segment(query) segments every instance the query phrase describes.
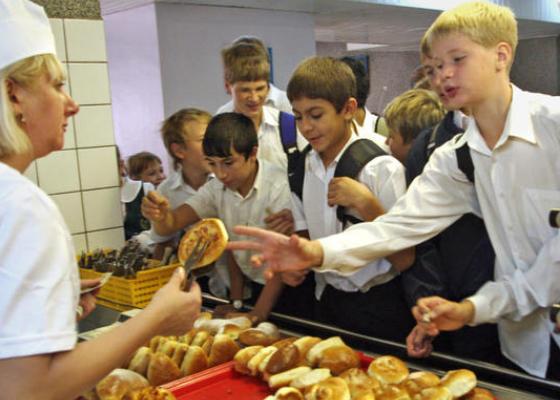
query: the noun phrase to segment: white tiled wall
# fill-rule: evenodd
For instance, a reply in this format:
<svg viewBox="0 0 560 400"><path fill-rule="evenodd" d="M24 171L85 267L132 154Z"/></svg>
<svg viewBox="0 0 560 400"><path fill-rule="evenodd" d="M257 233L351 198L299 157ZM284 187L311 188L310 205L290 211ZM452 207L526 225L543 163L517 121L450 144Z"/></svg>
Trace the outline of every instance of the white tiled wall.
<svg viewBox="0 0 560 400"><path fill-rule="evenodd" d="M67 88L72 96L80 105L80 113L71 120L66 133L64 149L53 153L31 165L25 174L50 195L59 207L73 236L76 251L91 250L100 247L122 247L124 238L114 137L103 20L51 19L51 24L55 36L58 55L64 65L68 75Z"/></svg>

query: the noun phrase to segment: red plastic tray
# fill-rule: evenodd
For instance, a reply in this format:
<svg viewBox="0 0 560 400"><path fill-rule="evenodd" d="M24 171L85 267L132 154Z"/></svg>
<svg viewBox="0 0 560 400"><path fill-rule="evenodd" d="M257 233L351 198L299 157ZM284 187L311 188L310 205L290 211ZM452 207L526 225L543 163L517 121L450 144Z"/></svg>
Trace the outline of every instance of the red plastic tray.
<svg viewBox="0 0 560 400"><path fill-rule="evenodd" d="M163 385L163 387L171 391L178 400L227 400L232 399L255 400L261 400L274 393L268 386L266 382L258 378L245 375L239 373L234 370L234 362L232 361L206 370ZM359 353L362 368L367 368L372 360L372 358L361 353Z"/></svg>

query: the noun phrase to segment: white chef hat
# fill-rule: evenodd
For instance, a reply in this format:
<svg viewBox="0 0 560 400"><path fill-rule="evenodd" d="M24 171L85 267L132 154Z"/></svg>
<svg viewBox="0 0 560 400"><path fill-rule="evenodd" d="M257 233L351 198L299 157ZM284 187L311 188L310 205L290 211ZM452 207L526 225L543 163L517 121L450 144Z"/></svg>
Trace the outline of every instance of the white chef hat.
<svg viewBox="0 0 560 400"><path fill-rule="evenodd" d="M28 57L41 54L56 54L55 43L49 21L43 7L40 6L27 0L0 0L0 35L1 39L0 48L0 69Z"/></svg>

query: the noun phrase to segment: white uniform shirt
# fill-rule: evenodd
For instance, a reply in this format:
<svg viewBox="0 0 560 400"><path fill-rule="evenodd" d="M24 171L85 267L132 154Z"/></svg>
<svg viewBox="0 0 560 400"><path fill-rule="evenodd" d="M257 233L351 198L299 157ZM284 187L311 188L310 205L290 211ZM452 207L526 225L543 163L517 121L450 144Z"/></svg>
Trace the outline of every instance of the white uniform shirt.
<svg viewBox="0 0 560 400"><path fill-rule="evenodd" d="M547 218L550 209L560 205L560 98L525 92L514 86L512 100L503 132L493 151L489 149L480 134L474 120L470 120L465 134L458 143L451 141L436 149L422 174L410 186L407 193L389 212L374 222L351 227L343 233L320 240L324 251L324 268L336 268L347 273L371 260L424 241L436 235L463 215L472 212L483 217L496 254L495 281L486 283L470 298L476 309L473 324L498 321L502 353L532 374L543 377L547 368L551 335L560 346L560 336L553 333L553 325L548 316L548 306L560 300L560 230L549 227ZM458 168L455 149L467 141L475 168L475 182L474 187Z"/></svg>
<svg viewBox="0 0 560 400"><path fill-rule="evenodd" d="M358 138L354 134L335 159L326 169L318 153L312 150L307 154L302 198L303 202L292 192L292 205L296 231L308 230L311 239L317 239L343 231L343 226L336 214L337 207L330 207L327 202L328 186L334 175L337 164L347 147ZM385 209L389 209L406 190L404 169L401 163L391 156L378 156L365 165L356 180L366 185L379 200ZM396 276L396 271L391 269L391 265L384 257L370 263L367 266L351 275L344 277L332 272L320 273L315 274L316 285L315 290L316 299L320 298L327 284L344 291L353 292L360 290L365 292L373 286L387 282ZM349 210L354 215L359 218L358 214Z"/></svg>
<svg viewBox="0 0 560 400"><path fill-rule="evenodd" d="M290 208L290 191L286 172L264 160L258 160L259 167L253 187L244 199L238 192L227 188L217 179L213 179L200 188L196 194L188 199L185 203L193 208L200 218L216 217L221 219L226 227L230 240L242 240L242 237L233 233L232 228L237 225L255 226L265 228L264 220L269 213L275 213L283 209ZM252 280L262 284L266 283L262 274L262 269L253 268L250 264L251 251L237 251L233 253L236 260L243 273Z"/></svg>
<svg viewBox="0 0 560 400"><path fill-rule="evenodd" d="M286 92L279 89L271 83L270 88L267 97L265 101L265 105L275 108L275 109L289 113L293 113L291 105L287 97ZM215 114L219 114L229 112L233 112L234 110L233 100L231 100L223 105L217 110Z"/></svg>
<svg viewBox="0 0 560 400"><path fill-rule="evenodd" d="M77 338L76 325L76 309L78 302L80 287L76 260L72 238L58 209L51 199L30 181L14 169L0 162L0 246L0 359L49 353L71 350L75 346Z"/></svg>

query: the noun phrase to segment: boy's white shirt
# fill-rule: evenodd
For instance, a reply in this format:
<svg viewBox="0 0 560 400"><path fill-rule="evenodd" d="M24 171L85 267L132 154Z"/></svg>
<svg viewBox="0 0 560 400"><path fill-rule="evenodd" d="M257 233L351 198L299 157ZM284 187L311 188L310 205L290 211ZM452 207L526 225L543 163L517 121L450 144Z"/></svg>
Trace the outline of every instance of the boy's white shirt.
<svg viewBox="0 0 560 400"><path fill-rule="evenodd" d="M272 107L278 110L286 112L291 114L293 113L291 105L287 96L286 92L281 90L272 84L270 84L270 88L267 97L265 101L265 105ZM228 112L233 112L234 110L233 100L231 100L217 109L215 115Z"/></svg>
<svg viewBox="0 0 560 400"><path fill-rule="evenodd" d="M303 201L296 195L292 193L292 207L296 231L308 230L311 238L316 239L343 231L343 225L337 218L336 213L337 207L330 207L327 203L328 186L333 177L338 161L348 146L359 138L353 134L350 139L334 160L326 169L318 153L312 150L307 154L303 190ZM404 169L401 163L391 156L379 156L367 163L359 174L357 180L366 185L369 189L379 200L385 209L389 209L406 190ZM316 299L320 298L327 284L344 291L351 292L360 291L365 292L372 287L389 281L395 277L397 273L386 259L381 258L369 263L366 267L348 276L342 276L338 273L330 272L319 273L315 274L316 285L315 290ZM358 214L350 209L351 214L359 218Z"/></svg>
<svg viewBox="0 0 560 400"><path fill-rule="evenodd" d="M270 212L275 213L281 210L290 208L290 191L286 171L264 160L258 159L259 166L254 185L244 199L237 191L233 191L224 186L217 178L208 182L193 196L185 202L193 208L200 218L216 217L221 219L226 227L231 241L242 240L244 237L235 234L231 229L237 225L255 226L265 228L264 220ZM234 257L243 273L252 280L261 284L265 283L261 268L253 268L250 263L251 251L235 251Z"/></svg>
<svg viewBox="0 0 560 400"><path fill-rule="evenodd" d="M365 111L365 116L363 125L360 126L355 119L353 122L354 128L360 138L366 138L371 140L384 150L386 152L390 155L390 150L388 145L386 143L387 138L379 133L375 132L375 123L379 117L371 113L366 106Z"/></svg>
<svg viewBox="0 0 560 400"><path fill-rule="evenodd" d="M560 345L560 335L553 333L554 326L548 317L548 306L560 300L560 232L548 226L549 209L560 206L560 97L524 92L513 85L513 95L504 130L494 149L488 149L472 117L464 136L457 142L451 141L436 149L422 174L412 183L407 192L388 213L369 223L352 226L343 233L319 240L325 252L322 269L334 268L347 275L368 261L417 244L435 236L466 213L472 212L483 217L496 254L495 281L486 283L470 300L476 307L473 324L498 321L502 352L528 372L541 377L545 375L549 358L550 336ZM454 151L466 141L470 148L475 171L475 185L471 184L458 167Z"/></svg>

